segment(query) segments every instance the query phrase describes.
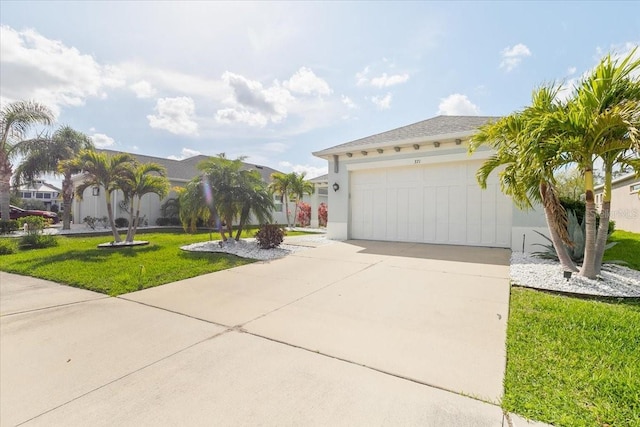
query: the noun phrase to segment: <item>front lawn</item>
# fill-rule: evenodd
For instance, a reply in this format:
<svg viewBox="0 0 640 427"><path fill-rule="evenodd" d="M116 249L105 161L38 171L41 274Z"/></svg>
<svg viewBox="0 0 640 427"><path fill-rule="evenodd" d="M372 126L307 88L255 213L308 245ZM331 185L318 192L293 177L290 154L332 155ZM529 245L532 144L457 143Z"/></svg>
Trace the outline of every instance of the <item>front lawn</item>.
<svg viewBox="0 0 640 427"><path fill-rule="evenodd" d="M622 260L626 262L628 267L638 270L640 270L640 233L635 233L618 230L613 233L608 241L614 241L619 243L605 252L604 260Z"/></svg>
<svg viewBox="0 0 640 427"><path fill-rule="evenodd" d="M507 363L503 409L526 417L560 426L640 426L640 302L609 302L585 300L514 287L512 288L507 337Z"/></svg>
<svg viewBox="0 0 640 427"><path fill-rule="evenodd" d="M11 255L0 256L0 270L13 273L37 277L76 287L92 290L114 296L175 281L251 263L255 261L224 254L189 252L179 250L180 246L209 240L209 232L195 234L177 233L157 233L137 234L137 240L147 240L151 243L147 246L113 249L98 249L96 245L110 241L110 236L88 237L58 237L59 245L55 247L22 251ZM213 240L220 239L219 234L213 233ZM289 231L287 235L304 234Z"/></svg>

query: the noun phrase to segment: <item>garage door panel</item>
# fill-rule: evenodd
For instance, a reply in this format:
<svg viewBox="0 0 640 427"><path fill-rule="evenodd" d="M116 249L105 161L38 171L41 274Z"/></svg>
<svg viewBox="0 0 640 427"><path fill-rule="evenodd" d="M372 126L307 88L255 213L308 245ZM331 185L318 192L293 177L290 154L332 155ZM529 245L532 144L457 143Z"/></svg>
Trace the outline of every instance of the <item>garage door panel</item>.
<svg viewBox="0 0 640 427"><path fill-rule="evenodd" d="M497 180L489 184L486 190L479 189L474 175L482 162L459 162L438 165L423 165L389 169L353 172L351 180L351 215L352 221L350 234L352 238L433 243L461 244L510 247L511 238L512 202L500 192Z"/></svg>

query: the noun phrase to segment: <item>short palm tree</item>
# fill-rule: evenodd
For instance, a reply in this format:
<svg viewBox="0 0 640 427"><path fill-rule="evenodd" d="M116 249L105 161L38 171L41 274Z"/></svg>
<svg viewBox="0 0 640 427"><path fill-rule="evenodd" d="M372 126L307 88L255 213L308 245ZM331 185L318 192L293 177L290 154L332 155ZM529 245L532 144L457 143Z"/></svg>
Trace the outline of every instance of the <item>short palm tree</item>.
<svg viewBox="0 0 640 427"><path fill-rule="evenodd" d="M289 191L290 195L294 198L296 203L294 211L294 226L297 220L298 210L298 204L303 198L305 194L309 195L313 194L315 188L313 184L305 179L306 175L306 171L299 174L293 172L288 174L289 180Z"/></svg>
<svg viewBox="0 0 640 427"><path fill-rule="evenodd" d="M38 146L31 140L25 140L30 129L37 124L50 126L54 121L54 114L47 106L31 101L17 101L4 106L0 109L0 217L8 221L10 212L10 204L11 178L13 174L13 168L12 159L17 155L25 155Z"/></svg>
<svg viewBox="0 0 640 427"><path fill-rule="evenodd" d="M184 230L192 233L197 230L197 224L199 219L209 222L212 218L214 220L218 218L212 203L208 203L204 184L206 181L206 177L196 177L187 183L185 187L176 189L179 208L179 217Z"/></svg>
<svg viewBox="0 0 640 427"><path fill-rule="evenodd" d="M14 185L18 186L23 182L33 182L35 178L46 173L63 174L62 186L63 208L63 229L70 230L71 206L73 195L72 175L80 172L73 162L68 162L76 157L80 151L95 148L90 138L84 134L75 130L68 126L63 126L54 132L52 136L33 141L33 148L29 151L15 171L14 178Z"/></svg>
<svg viewBox="0 0 640 427"><path fill-rule="evenodd" d="M148 194L156 194L162 199L167 195L170 187L169 181L166 177L166 169L162 166L156 163L136 163L131 165L126 174L124 179L120 184L120 189L123 191L125 199L130 205L129 215L130 215L126 242L133 242L139 224L139 220L141 201L143 197ZM134 212L134 204L135 206L135 215Z"/></svg>
<svg viewBox="0 0 640 427"><path fill-rule="evenodd" d="M76 194L81 200L85 189L92 187L103 187L109 222L113 233L114 241L119 244L122 241L115 225L112 204L112 196L113 192L119 189L122 184L123 177L126 177L135 162L134 158L130 155L125 153L119 153L111 156L103 152L98 152L91 150L82 150L77 157L77 165L84 173L84 181L76 188Z"/></svg>
<svg viewBox="0 0 640 427"><path fill-rule="evenodd" d="M269 185L269 189L275 194L280 195L281 203L284 199L285 211L287 222L287 226L290 227L291 225L290 217L290 213L288 205L290 194L291 184L290 175L278 172L271 174L272 181Z"/></svg>

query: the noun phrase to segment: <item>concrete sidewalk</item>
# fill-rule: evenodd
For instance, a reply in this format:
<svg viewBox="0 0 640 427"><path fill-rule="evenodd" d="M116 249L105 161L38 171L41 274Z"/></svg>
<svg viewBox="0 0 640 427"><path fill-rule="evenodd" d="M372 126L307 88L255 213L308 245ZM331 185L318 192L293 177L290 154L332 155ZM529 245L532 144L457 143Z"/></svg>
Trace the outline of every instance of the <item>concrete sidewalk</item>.
<svg viewBox="0 0 640 427"><path fill-rule="evenodd" d="M352 425L508 426L499 406L463 396L462 392L495 401L499 400L504 364L504 332L509 294L503 253L470 252L463 260L459 250L447 260L430 258L428 245L400 245L393 248L368 242L349 242L323 246L274 261L253 264L114 298L35 279L0 272L0 425L52 425ZM514 416L512 426L530 425ZM472 260L481 257L485 268Z"/></svg>

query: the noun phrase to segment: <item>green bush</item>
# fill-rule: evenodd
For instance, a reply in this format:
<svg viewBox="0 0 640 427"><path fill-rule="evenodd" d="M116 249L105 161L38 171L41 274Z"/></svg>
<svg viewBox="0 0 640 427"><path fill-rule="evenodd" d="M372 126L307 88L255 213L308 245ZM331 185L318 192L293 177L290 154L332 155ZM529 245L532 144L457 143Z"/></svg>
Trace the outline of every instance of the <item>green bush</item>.
<svg viewBox="0 0 640 427"><path fill-rule="evenodd" d="M0 239L0 255L8 255L13 254L17 252L17 245L14 239L6 238L2 238L4 239Z"/></svg>
<svg viewBox="0 0 640 427"><path fill-rule="evenodd" d="M264 224L258 231L255 236L257 241L260 248L265 249L269 249L278 247L283 241L284 233L283 229L279 226L274 224Z"/></svg>
<svg viewBox="0 0 640 427"><path fill-rule="evenodd" d="M14 220L10 220L6 221L4 220L0 220L0 234L8 234L18 230L19 226L19 225L18 221Z"/></svg>
<svg viewBox="0 0 640 427"><path fill-rule="evenodd" d="M160 217L156 219L156 225L161 226L181 226L181 223L179 218L175 217Z"/></svg>
<svg viewBox="0 0 640 427"><path fill-rule="evenodd" d="M58 241L54 236L46 234L28 234L20 238L20 249L33 249L42 248L53 247L58 245Z"/></svg>
<svg viewBox="0 0 640 427"><path fill-rule="evenodd" d="M127 218L121 217L119 217L115 219L115 224L117 228L124 228L129 226L129 221Z"/></svg>
<svg viewBox="0 0 640 427"><path fill-rule="evenodd" d="M28 216L21 219L21 222L27 224L27 235L34 235L41 234L44 229L48 223L46 219L42 217L36 216Z"/></svg>

